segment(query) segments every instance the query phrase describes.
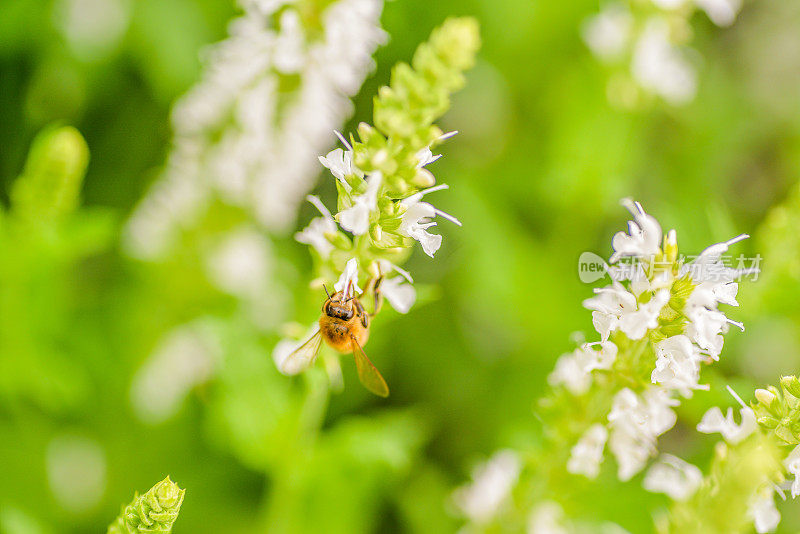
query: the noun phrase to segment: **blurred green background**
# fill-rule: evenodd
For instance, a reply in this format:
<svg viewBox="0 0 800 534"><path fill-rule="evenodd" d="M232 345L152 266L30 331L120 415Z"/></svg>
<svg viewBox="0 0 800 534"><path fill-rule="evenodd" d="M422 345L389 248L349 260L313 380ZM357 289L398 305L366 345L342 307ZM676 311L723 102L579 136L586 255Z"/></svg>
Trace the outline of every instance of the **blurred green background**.
<svg viewBox="0 0 800 534"><path fill-rule="evenodd" d="M632 195L667 228L677 228L681 250L691 254L744 231L755 237L740 250L762 254L764 277L741 290L742 307L728 315L747 324L747 332L728 334L721 364L704 373L713 393L700 393L682 407L679 426L661 440L663 450L703 463L715 438L695 435L692 425L709 405L731 403L721 386L730 382L741 394L797 370L800 359L800 196L794 187L800 168L800 7L780 0L747 1L734 27L720 30L699 13L691 20L698 57L698 95L679 109L656 102L637 110L618 110L606 101L606 71L579 38L582 21L599 10L598 2L526 0L409 0L386 2L381 22L391 38L376 54L377 68L354 100L356 112L344 131L371 119L371 99L395 62L408 59L433 28L450 15L473 15L481 22L483 45L477 64L441 125L462 133L441 148L446 157L430 168L451 190L437 199L437 207L462 219L463 228L440 224L445 241L434 262L417 250L406 266L425 289L420 303L406 316L388 312L375 323L368 351L393 389L389 400L374 398L358 386L351 362L344 360L346 388L328 401L302 395L321 375L294 380L277 375L270 354L278 334L264 335L243 319L235 299L215 291L189 257L155 266L130 260L119 248L121 227L163 164L170 145L169 106L199 78L201 47L224 38L227 21L238 12L230 0L131 0L101 25L112 37L89 43L67 39L63 30L65 0L3 0L0 12L0 196L5 207L36 133L53 122L74 125L85 137L91 156L82 191L82 209L55 235L11 231L0 243L0 528L10 533L103 531L135 489L143 491L168 474L188 491L175 532L454 532L460 523L448 502L451 489L467 479L472 465L500 447L530 448L541 436L532 408L558 355L573 348L576 330L592 339L591 315L580 304L592 291L577 278L577 257L586 249L607 256L612 235L627 221L618 199ZM224 361L208 381L194 389L175 416L157 424L142 423L132 410L130 390L135 373L173 328L191 321L223 338ZM573 488L590 496L574 515L614 521L632 532L650 531L650 514L667 500L615 481L608 468L598 485ZM304 325L314 319L320 296L301 287L312 267L306 248L285 235L272 241L286 280L295 280L289 316ZM800 516L791 502L781 505L784 532L800 528ZM329 202L335 190L326 176L318 191ZM305 422L322 417L321 433L302 431ZM311 207L302 208L299 228L313 216Z"/></svg>

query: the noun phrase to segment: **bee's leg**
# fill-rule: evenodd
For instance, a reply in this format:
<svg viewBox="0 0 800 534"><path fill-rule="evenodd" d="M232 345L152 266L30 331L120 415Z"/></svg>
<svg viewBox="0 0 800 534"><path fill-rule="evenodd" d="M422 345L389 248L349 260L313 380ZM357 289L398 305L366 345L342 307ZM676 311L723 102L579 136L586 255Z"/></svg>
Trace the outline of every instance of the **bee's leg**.
<svg viewBox="0 0 800 534"><path fill-rule="evenodd" d="M360 319L363 327L367 328L369 324L369 314L366 313L363 306L360 301L356 299L354 303L356 309L357 315Z"/></svg>
<svg viewBox="0 0 800 534"><path fill-rule="evenodd" d="M369 315L374 316L380 311L383 301L383 297L380 290L380 286L384 278L383 274L374 279L373 288L372 287L374 299L373 312Z"/></svg>

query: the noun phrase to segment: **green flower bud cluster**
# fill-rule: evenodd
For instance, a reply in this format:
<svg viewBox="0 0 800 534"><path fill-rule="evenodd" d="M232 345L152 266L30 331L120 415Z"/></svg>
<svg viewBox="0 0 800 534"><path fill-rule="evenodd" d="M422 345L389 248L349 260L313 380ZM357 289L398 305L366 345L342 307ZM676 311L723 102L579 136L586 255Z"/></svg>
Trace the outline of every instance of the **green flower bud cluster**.
<svg viewBox="0 0 800 534"><path fill-rule="evenodd" d="M785 376L781 378L781 391L772 385L764 389L757 389L755 392L756 402L750 403L759 425L775 436L781 445L795 445L800 443L800 380L795 376Z"/></svg>
<svg viewBox="0 0 800 534"><path fill-rule="evenodd" d="M428 42L419 45L410 64L400 63L393 69L389 85L381 88L374 100L374 126L362 122L358 127L356 136L351 136L345 153L339 149L332 151L323 162L337 177L337 209L333 219L355 236L350 236L331 223L323 231L315 230L334 250L319 254L319 278L330 279L341 270L348 259L356 257L364 274L378 258L397 264L405 260L416 238L400 227L418 222L424 228L428 219L443 214L428 205L410 222L403 217L420 199L414 195L436 184L435 176L423 166L434 160L430 150L448 137L434 123L449 107L451 94L464 85L464 71L473 65L480 42L477 22L471 18L447 19L442 26L434 30ZM342 212L359 209L359 224L350 224ZM425 251L432 256L438 245Z"/></svg>
<svg viewBox="0 0 800 534"><path fill-rule="evenodd" d="M142 495L136 493L132 502L123 508L115 521L108 527L107 534L169 533L178 516L184 497L185 491L167 477Z"/></svg>

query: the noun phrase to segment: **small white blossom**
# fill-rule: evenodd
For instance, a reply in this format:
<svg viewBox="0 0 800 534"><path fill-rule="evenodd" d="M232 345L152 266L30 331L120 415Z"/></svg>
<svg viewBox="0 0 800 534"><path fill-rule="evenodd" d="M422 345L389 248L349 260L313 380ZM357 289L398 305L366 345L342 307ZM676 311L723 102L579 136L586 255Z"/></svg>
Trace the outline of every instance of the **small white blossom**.
<svg viewBox="0 0 800 534"><path fill-rule="evenodd" d="M476 467L472 474L472 483L456 490L453 495L453 499L457 507L472 521L479 524L484 524L492 519L506 500L518 478L521 467L521 463L516 453L510 450L502 450L497 452L485 463Z"/></svg>
<svg viewBox="0 0 800 534"><path fill-rule="evenodd" d="M330 170L331 174L339 180L345 187L348 192L351 188L344 177L351 175L357 175L363 178L363 172L358 169L353 163L353 154L352 150L344 150L340 148L336 148L328 153L326 156L319 156L319 160L322 165Z"/></svg>
<svg viewBox="0 0 800 534"><path fill-rule="evenodd" d="M312 246L319 254L321 258L325 259L329 258L334 247L324 234L329 233L337 232L337 226L330 213L317 196L310 195L306 198L310 202L319 210L322 216L312 219L308 226L301 231L295 234L295 238L298 242Z"/></svg>
<svg viewBox="0 0 800 534"><path fill-rule="evenodd" d="M728 408L725 417L719 407L713 407L706 412L697 426L698 431L704 433L720 433L726 441L732 444L739 443L750 435L757 427L755 416L751 408L744 407L739 410L741 418L741 422L738 426L735 422L732 408Z"/></svg>
<svg viewBox="0 0 800 534"><path fill-rule="evenodd" d="M335 291L340 292L344 292L344 298L348 298L352 295L361 293L362 291L358 285L358 262L356 258L351 258L346 264L345 268L334 286Z"/></svg>
<svg viewBox="0 0 800 534"><path fill-rule="evenodd" d="M677 390L686 397L691 396L691 391L695 389L705 389L699 382L701 356L698 349L692 344L690 339L684 335L678 335L667 338L656 344L655 349L657 358L655 368L651 374L652 383L657 383L664 387Z"/></svg>
<svg viewBox="0 0 800 534"><path fill-rule="evenodd" d="M611 432L609 440L609 447L618 462L618 477L623 481L628 480L642 469L650 457L655 454L657 437L671 428L678 419L671 407L677 405L677 401L671 398L669 391L659 388L650 389L640 397L628 388L623 388L614 398L612 409L608 416Z"/></svg>
<svg viewBox="0 0 800 534"><path fill-rule="evenodd" d="M375 171L367 179L367 189L364 194L353 197L353 206L338 213L339 220L343 228L351 232L355 235L363 235L369 230L370 214L377 209L377 195L383 179L381 171Z"/></svg>
<svg viewBox="0 0 800 534"><path fill-rule="evenodd" d="M703 477L701 470L697 467L677 457L667 454L662 454L656 463L651 466L645 476L643 483L645 489L652 492L664 493L674 500L683 501L692 496L702 483Z"/></svg>
<svg viewBox="0 0 800 534"><path fill-rule="evenodd" d="M626 256L648 257L653 256L659 252L662 239L662 230L656 219L644 211L641 204L630 199L623 199L622 204L633 214L634 220L629 222L629 233L619 232L612 237L612 246L615 252L610 259L610 263L614 263L620 258Z"/></svg>
<svg viewBox="0 0 800 534"><path fill-rule="evenodd" d="M574 474L581 474L591 479L597 478L600 470L600 465L603 460L603 450L608 437L608 432L605 426L598 424L594 424L587 430L571 450L571 454L567 464L567 471Z"/></svg>
<svg viewBox="0 0 800 534"><path fill-rule="evenodd" d="M638 305L638 309L636 311L622 315L619 319L619 327L621 331L627 335L630 339L635 340L643 338L648 330L657 328L658 324L658 317L663 307L668 303L670 296L669 291L665 289L658 292L646 303Z"/></svg>
<svg viewBox="0 0 800 534"><path fill-rule="evenodd" d="M407 313L416 301L416 291L413 286L413 280L410 273L386 260L379 260L381 272L386 273L392 271L396 271L401 276L389 277L385 277L380 288L381 293L395 310L403 314Z"/></svg>
<svg viewBox="0 0 800 534"><path fill-rule="evenodd" d="M757 533L764 534L775 531L780 521L781 517L775 505L773 497L773 488L766 486L757 492L750 501L748 507L747 514L753 521Z"/></svg>
<svg viewBox="0 0 800 534"><path fill-rule="evenodd" d="M791 492L792 498L796 498L800 493L800 445L797 445L784 461L784 465L788 472L795 477L791 485Z"/></svg>
<svg viewBox="0 0 800 534"><path fill-rule="evenodd" d="M592 316L593 324L603 340L608 339L610 333L618 328L619 320L622 315L636 311L637 307L636 298L621 284L615 280L610 287L595 289L596 296L583 302L584 307L593 311Z"/></svg>
<svg viewBox="0 0 800 534"><path fill-rule="evenodd" d="M610 369L616 358L618 350L615 344L611 342L599 342L590 344L585 344L571 352L563 355L558 360L554 370L548 377L548 381L552 386L563 385L573 394L580 395L588 391L591 381L591 371L598 369ZM600 350L593 350L596 345L600 345Z"/></svg>
<svg viewBox="0 0 800 534"><path fill-rule="evenodd" d="M417 152L416 157L418 161L417 168L421 168L437 160L442 156L441 154L433 155L429 147L426 147Z"/></svg>
<svg viewBox="0 0 800 534"><path fill-rule="evenodd" d="M593 324L603 340L607 339L612 331L619 329L631 339L635 340L643 338L648 329L652 329L658 326L657 320L662 308L669 302L669 291L665 289L659 290L647 303L639 304L635 295L630 292L619 282L613 281L612 285L606 288L594 289L597 296L587 300L582 304L588 309L593 310Z"/></svg>
<svg viewBox="0 0 800 534"><path fill-rule="evenodd" d="M401 205L405 208L399 228L401 234L419 241L427 255L433 257L436 251L440 248L442 241L442 235L428 233L427 229L437 224L429 220L437 215L441 216L460 226L461 224L457 219L435 208L430 203L420 201L424 195L435 191L449 188L445 183L419 192L402 200Z"/></svg>

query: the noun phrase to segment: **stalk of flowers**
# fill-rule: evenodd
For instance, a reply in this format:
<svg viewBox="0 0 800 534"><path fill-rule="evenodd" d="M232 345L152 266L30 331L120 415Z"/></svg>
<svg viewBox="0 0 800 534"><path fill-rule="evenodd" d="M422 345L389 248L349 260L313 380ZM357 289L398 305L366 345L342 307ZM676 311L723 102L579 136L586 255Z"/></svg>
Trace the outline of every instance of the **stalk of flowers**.
<svg viewBox="0 0 800 534"><path fill-rule="evenodd" d="M434 176L426 167L441 156L432 154L432 149L456 132L444 134L433 122L448 109L450 95L464 84L463 72L472 66L479 44L478 26L473 18L450 19L433 31L429 40L418 47L410 65L402 62L393 69L389 85L381 88L374 102L374 127L362 122L358 127L358 137L351 136L349 141L339 134L343 148L337 148L318 159L335 177L338 196L334 214L315 195L307 198L322 214L296 235L297 241L310 245L315 262L316 276L312 286L321 288L323 283L338 280L333 286L335 291L343 291L351 281L356 294L363 292L358 280L382 278L380 291L392 307L402 313L408 312L416 298L412 276L400 267L418 241L426 255L433 257L442 244L442 236L429 230L437 224L436 217L461 225L458 220L424 200L429 194L449 188L446 184L437 185ZM297 343L289 340L276 346L275 359L279 363Z"/></svg>
<svg viewBox="0 0 800 534"><path fill-rule="evenodd" d="M731 245L747 237L743 235L710 246L690 261L679 254L676 233L673 229L663 236L661 225L636 202L626 199L622 203L634 215L627 232L618 232L612 239L613 254L605 268L612 280L610 285L595 290L595 296L585 301L583 306L592 311L592 321L600 339L561 356L548 380L553 390L538 403L546 440L521 475L517 509L530 510L531 502L558 501L557 480L564 480L565 472L594 479L600 472L606 446L616 461L618 479L627 481L640 472L657 454L658 437L673 426L677 419L674 408L699 389L708 389L700 381L701 366L718 361L729 325L742 326L718 309L719 304L737 305L738 277L753 272L754 268L732 268L725 265L722 257ZM697 482L702 478L697 469L674 457L664 455L656 465L677 468ZM645 486L654 491L659 490L657 467L653 476L644 480ZM463 510L468 518L474 515L468 510Z"/></svg>
<svg viewBox="0 0 800 534"><path fill-rule="evenodd" d="M800 382L796 376L783 376L780 381L780 389L773 386L755 390L755 399L748 407L735 393L731 392L741 405L739 412L741 421L737 424L731 407L723 416L721 408L714 407L705 414L696 428L702 433L720 433L724 440L717 443L710 473L689 498L674 502L661 527L662 532L684 532L687 526L703 526L702 531L724 533L750 531L753 526L758 533L774 532L782 519L775 505L776 497L787 501L787 492L793 500L800 494Z"/></svg>
<svg viewBox="0 0 800 534"><path fill-rule="evenodd" d="M172 118L174 138L166 169L137 208L127 227L126 246L133 256L146 259L162 258L173 250L183 234L199 225L215 202L244 209L247 219L270 231L279 233L292 227L301 200L313 186L318 170L314 163L316 155L330 145L330 131L340 126L353 110L350 100L374 65L371 55L386 38L379 24L383 0L281 0L275 1L239 0L244 13L229 25L229 38L206 49L202 79L174 106Z"/></svg>
<svg viewBox="0 0 800 534"><path fill-rule="evenodd" d="M606 3L600 13L588 19L582 27L583 39L594 55L612 70L607 89L610 102L627 107L632 107L655 95L674 105L684 104L692 100L696 92L697 78L691 57L695 52L689 47L692 37L691 19L698 10L704 11L714 24L723 28L733 24L742 4L741 0L648 0L642 1L625 0Z"/></svg>
<svg viewBox="0 0 800 534"><path fill-rule="evenodd" d="M383 0L239 0L244 13L229 24L229 37L205 50L202 79L175 104L172 115L173 145L164 170L136 209L125 229L124 245L129 254L139 259L161 262L190 257L190 270L199 266L211 285L232 297L254 329L270 333L283 319L289 295L284 286L276 281L280 260L273 252L270 236L292 227L301 200L313 186L319 171L316 156L330 145L330 130L341 126L353 109L349 98L355 94L374 65L371 55L386 38L379 24ZM216 374L209 355L219 353L217 335L207 329L192 340L199 318L169 331L138 374L132 393L135 411L152 423L173 414L191 388ZM163 369L171 369L170 380L181 385L176 388L161 388Z"/></svg>

